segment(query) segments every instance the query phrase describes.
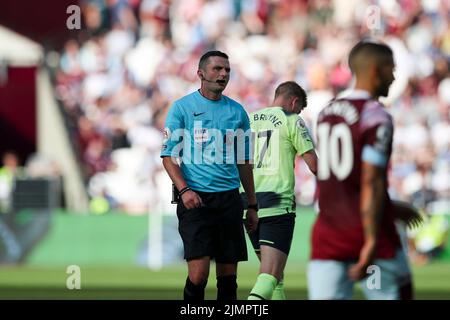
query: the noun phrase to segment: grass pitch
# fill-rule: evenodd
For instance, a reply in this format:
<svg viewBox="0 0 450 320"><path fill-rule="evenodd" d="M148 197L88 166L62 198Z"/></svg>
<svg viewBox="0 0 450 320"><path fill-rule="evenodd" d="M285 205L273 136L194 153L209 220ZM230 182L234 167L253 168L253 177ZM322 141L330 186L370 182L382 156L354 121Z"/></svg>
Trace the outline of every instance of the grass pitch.
<svg viewBox="0 0 450 320"><path fill-rule="evenodd" d="M160 271L152 271L146 268L130 267L109 267L81 266L81 290L69 290L66 286L67 278L71 275L66 273L66 267L54 267L48 268L24 266L4 266L0 268L0 299L116 299L161 300L177 300L182 298L182 292L187 272L184 264L165 268ZM450 299L450 263L436 262L426 266L417 267L413 269L417 299ZM294 300L307 298L306 274L306 263L288 263L285 275L285 283L287 298ZM257 276L257 265L247 262L239 265L238 287L238 299L246 299L246 298ZM211 273L206 293L206 299L215 299L216 290L215 285L214 266L212 266ZM358 288L355 292L355 299L364 299Z"/></svg>

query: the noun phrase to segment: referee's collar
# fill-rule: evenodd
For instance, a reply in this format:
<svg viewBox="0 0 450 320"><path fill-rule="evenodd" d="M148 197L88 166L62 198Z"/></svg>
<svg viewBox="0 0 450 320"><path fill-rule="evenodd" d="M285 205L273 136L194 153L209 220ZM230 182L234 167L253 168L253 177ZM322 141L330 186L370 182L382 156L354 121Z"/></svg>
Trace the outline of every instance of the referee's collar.
<svg viewBox="0 0 450 320"><path fill-rule="evenodd" d="M225 95L221 94L220 99L216 100L210 99L206 97L201 93L200 89L198 89L197 92L199 96L207 101L215 103L221 102L224 98L224 96Z"/></svg>

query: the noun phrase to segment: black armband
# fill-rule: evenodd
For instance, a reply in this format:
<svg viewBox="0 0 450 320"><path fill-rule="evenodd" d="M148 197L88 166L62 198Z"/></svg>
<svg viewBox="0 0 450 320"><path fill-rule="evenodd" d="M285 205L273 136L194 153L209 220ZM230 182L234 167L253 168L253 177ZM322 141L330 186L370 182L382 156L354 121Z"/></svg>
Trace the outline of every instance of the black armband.
<svg viewBox="0 0 450 320"><path fill-rule="evenodd" d="M179 197L180 197L186 192L192 189L188 188L190 187L186 187L182 189L179 191Z"/></svg>

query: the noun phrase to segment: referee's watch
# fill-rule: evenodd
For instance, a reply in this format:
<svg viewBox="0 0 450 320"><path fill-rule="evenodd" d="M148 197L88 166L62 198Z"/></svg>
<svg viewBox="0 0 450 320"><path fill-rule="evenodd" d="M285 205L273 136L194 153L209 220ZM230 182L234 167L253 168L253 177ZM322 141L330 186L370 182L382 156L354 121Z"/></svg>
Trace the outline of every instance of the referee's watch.
<svg viewBox="0 0 450 320"><path fill-rule="evenodd" d="M259 209L258 203L254 203L256 204L248 204L247 209L252 209L256 211L260 210Z"/></svg>

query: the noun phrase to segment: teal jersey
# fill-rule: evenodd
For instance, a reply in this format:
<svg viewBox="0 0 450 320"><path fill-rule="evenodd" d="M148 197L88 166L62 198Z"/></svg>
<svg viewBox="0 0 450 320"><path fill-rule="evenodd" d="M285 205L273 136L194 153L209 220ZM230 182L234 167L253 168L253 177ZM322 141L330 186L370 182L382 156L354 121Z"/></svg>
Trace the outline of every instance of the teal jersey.
<svg viewBox="0 0 450 320"><path fill-rule="evenodd" d="M285 112L281 107L269 107L250 114L250 124L254 139L253 145L254 151L254 166L253 170L255 187L256 192L260 209L258 213L260 217L279 215L289 212L295 212L296 205L294 188L295 184L295 176L294 171L296 155L301 155L313 149L314 145L305 123L298 114Z"/></svg>
<svg viewBox="0 0 450 320"><path fill-rule="evenodd" d="M166 118L164 140L160 157L172 157L181 159L180 169L184 179L189 187L195 191L208 192L217 192L226 191L238 188L240 184L240 179L237 164L250 159L249 133L250 128L248 116L242 105L232 99L222 95L220 100L210 100L202 96L198 90L174 102L170 109Z"/></svg>

